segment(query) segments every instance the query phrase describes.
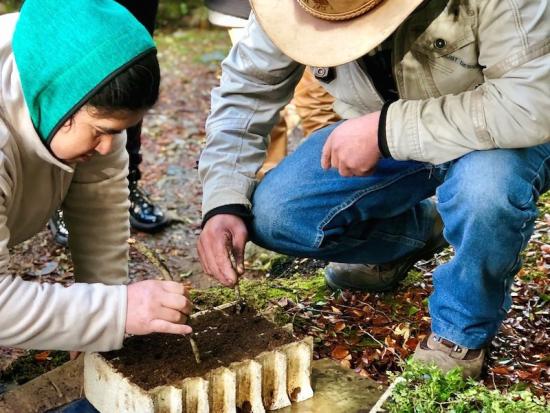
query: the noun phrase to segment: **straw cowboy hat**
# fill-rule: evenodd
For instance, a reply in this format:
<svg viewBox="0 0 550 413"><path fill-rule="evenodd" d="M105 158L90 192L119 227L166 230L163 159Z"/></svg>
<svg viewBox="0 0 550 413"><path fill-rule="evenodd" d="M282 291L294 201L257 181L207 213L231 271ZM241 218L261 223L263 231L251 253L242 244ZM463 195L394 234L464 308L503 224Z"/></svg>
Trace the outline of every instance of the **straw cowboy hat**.
<svg viewBox="0 0 550 413"><path fill-rule="evenodd" d="M287 55L294 60L310 66L330 67L350 62L364 55L385 40L424 0L251 0L252 7L261 26L272 41Z"/></svg>

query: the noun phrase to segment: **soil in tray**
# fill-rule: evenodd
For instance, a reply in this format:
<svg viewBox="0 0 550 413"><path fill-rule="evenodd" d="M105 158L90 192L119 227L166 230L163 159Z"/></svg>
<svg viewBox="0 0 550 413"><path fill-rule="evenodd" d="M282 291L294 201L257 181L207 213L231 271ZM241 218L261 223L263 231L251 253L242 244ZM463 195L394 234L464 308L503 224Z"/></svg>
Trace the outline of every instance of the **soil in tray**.
<svg viewBox="0 0 550 413"><path fill-rule="evenodd" d="M117 370L136 384L147 390L162 385L170 384L188 377L202 376L213 369L238 361L250 359L265 351L269 351L288 343L295 341L291 334L270 322L249 307L245 307L239 315L232 307L224 311L213 311L193 319L191 325L193 329L193 337L200 351L201 363L196 363L188 336L161 334L132 337L126 340L123 349L102 354Z"/></svg>

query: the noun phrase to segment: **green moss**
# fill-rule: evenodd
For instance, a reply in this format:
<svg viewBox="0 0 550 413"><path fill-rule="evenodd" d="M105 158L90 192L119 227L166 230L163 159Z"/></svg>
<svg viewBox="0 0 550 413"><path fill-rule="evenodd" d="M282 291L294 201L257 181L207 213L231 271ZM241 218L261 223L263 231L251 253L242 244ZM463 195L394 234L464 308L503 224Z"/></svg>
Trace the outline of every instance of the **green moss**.
<svg viewBox="0 0 550 413"><path fill-rule="evenodd" d="M283 279L241 280L240 285L241 297L258 310L263 310L267 308L271 302L284 298L297 302L313 296L315 300L325 297L327 290L322 272L318 271L315 275L305 277L297 274L289 278ZM195 303L201 308L209 308L236 300L234 290L222 287L214 287L208 289L192 291L192 297Z"/></svg>
<svg viewBox="0 0 550 413"><path fill-rule="evenodd" d="M295 258L284 255L265 251L267 252L262 252L253 258L251 264L251 269L263 272L269 276L278 277L285 276L290 271L292 266L295 262Z"/></svg>
<svg viewBox="0 0 550 413"><path fill-rule="evenodd" d="M64 351L54 351L48 352L47 357L39 359L42 352L32 350L26 355L18 359L4 372L0 373L0 382L7 383L16 383L20 385L25 383L69 361L69 353Z"/></svg>
<svg viewBox="0 0 550 413"><path fill-rule="evenodd" d="M407 288L416 284L418 284L423 281L424 276L422 272L418 270L414 269L410 271L409 272L407 276L401 283L401 288Z"/></svg>
<svg viewBox="0 0 550 413"><path fill-rule="evenodd" d="M539 216L543 218L545 214L550 214L550 192L544 193L546 194L541 195L537 204L539 211Z"/></svg>

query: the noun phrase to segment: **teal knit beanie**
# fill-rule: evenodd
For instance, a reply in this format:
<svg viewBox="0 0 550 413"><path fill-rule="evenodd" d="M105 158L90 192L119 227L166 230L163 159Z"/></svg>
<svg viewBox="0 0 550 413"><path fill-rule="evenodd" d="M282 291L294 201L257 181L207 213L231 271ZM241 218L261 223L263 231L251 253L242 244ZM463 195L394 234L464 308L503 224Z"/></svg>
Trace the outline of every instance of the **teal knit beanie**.
<svg viewBox="0 0 550 413"><path fill-rule="evenodd" d="M149 33L125 8L112 0L26 0L23 4L13 38L13 50L20 77L26 103L36 130L43 141L48 143L63 124L97 91L112 78L145 54L155 50L155 45Z"/></svg>

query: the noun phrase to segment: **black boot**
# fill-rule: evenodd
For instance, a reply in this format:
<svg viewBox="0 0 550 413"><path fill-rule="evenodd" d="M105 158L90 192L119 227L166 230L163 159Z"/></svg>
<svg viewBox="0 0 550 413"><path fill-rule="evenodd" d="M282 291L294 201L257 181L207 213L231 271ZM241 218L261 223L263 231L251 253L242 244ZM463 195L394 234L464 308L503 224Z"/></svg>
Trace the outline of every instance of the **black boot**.
<svg viewBox="0 0 550 413"><path fill-rule="evenodd" d="M144 190L139 187L136 182L130 182L129 188L130 192L129 199L131 204L130 207L130 221L131 227L142 232L153 233L160 231L169 223L169 220L158 206L154 205Z"/></svg>
<svg viewBox="0 0 550 413"><path fill-rule="evenodd" d="M69 234L63 218L63 213L61 209L57 209L48 223L48 226L51 232L55 242L61 246L67 247L68 243L68 238Z"/></svg>

